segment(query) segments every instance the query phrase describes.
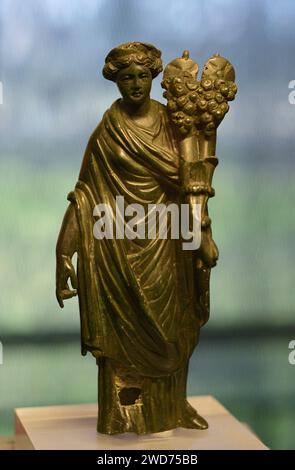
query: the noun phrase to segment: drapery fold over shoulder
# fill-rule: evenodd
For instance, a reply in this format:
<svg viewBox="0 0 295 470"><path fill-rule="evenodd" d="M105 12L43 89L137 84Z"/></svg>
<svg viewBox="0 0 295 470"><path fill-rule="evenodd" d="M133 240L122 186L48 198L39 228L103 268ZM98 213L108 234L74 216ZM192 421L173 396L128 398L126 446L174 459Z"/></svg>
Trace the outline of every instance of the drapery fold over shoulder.
<svg viewBox="0 0 295 470"><path fill-rule="evenodd" d="M117 239L115 231L113 239L96 240L92 232L98 216L93 216L93 209L98 204L108 204L115 218L117 196L123 196L125 205L140 204L145 208L145 228L147 228L148 204L180 204L179 171L179 159L167 119L165 107L153 101L158 110L154 124L146 130L125 117L117 100L105 114L100 124L91 136L85 154L78 182L68 199L74 204L80 232L80 243L78 255L78 290L80 306L82 353L89 351L96 357L107 357L134 369L141 375L153 377L166 376L180 369L190 356L198 340L200 321L193 283L193 260L191 252L182 250L181 241L169 238L169 225L171 221L168 216L168 239L160 239L158 226L155 239L145 239Z"/></svg>

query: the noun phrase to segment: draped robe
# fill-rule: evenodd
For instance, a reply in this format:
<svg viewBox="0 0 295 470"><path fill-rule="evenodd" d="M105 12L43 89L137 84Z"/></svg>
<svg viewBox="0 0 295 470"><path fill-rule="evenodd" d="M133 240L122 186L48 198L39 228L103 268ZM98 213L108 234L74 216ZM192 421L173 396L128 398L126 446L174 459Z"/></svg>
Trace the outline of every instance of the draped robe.
<svg viewBox="0 0 295 470"><path fill-rule="evenodd" d="M188 360L198 341L200 325L200 314L196 296L193 252L182 250L182 239L160 239L158 227L156 238L132 239L94 239L93 228L97 218L92 214L96 204L108 204L114 216L116 209L116 196L123 196L125 204L142 204L147 215L149 204L180 204L179 157L168 120L165 107L159 103L152 102L157 111L154 122L148 129L138 124L124 114L118 100L111 106L90 138L85 154L78 182L69 199L74 205L79 228L78 272L78 289L81 324L82 355L89 351L96 357L101 368L99 404L109 413L109 418L100 414L98 429L104 432L112 432L111 418L122 422L127 409L114 409L114 398L119 388L110 382L119 375L120 367L135 375L142 391L143 409L133 416L130 430L138 432L153 432L179 425L187 408L185 393ZM149 418L156 414L160 415L157 420ZM168 216L168 229L171 222Z"/></svg>

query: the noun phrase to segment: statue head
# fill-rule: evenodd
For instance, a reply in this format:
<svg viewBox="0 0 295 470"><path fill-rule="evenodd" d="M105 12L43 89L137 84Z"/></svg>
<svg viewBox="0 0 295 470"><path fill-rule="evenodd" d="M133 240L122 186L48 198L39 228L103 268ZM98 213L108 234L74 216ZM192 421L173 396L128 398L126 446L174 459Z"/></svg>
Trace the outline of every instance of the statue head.
<svg viewBox="0 0 295 470"><path fill-rule="evenodd" d="M130 42L118 46L110 51L105 60L105 64L103 68L103 75L106 79L117 82L117 78L118 72L125 68L129 67L133 63L147 68L150 70L152 78L154 78L163 70L161 56L161 51L154 47L153 45L139 42Z"/></svg>
<svg viewBox="0 0 295 470"><path fill-rule="evenodd" d="M152 45L138 42L131 42L119 46L111 50L105 60L105 64L103 70L103 74L106 79L116 82L120 91L124 101L131 105L141 105L149 97L152 81L162 70L161 52Z"/></svg>

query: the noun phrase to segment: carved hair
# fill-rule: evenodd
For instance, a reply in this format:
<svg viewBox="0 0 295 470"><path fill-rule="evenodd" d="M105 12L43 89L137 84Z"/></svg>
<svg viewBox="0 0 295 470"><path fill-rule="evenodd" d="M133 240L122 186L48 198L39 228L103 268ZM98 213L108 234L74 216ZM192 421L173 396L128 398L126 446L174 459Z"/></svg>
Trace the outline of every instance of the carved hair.
<svg viewBox="0 0 295 470"><path fill-rule="evenodd" d="M117 77L118 72L124 68L126 68L133 63L147 67L151 72L153 79L163 70L161 56L161 51L154 47L153 45L139 42L129 42L121 45L111 50L105 60L105 64L103 70L103 76L107 79L115 82Z"/></svg>

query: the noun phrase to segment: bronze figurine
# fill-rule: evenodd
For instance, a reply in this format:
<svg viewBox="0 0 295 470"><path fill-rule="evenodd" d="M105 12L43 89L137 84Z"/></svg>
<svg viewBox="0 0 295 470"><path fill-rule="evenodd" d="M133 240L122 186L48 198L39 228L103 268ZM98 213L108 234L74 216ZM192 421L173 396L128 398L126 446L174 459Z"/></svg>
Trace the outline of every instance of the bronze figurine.
<svg viewBox="0 0 295 470"><path fill-rule="evenodd" d="M151 82L162 70L161 52L150 44L132 42L115 47L106 57L103 73L105 78L116 83L122 96L105 113L102 120L91 136L87 146L76 187L68 196L70 204L65 214L57 244L56 294L59 304L78 293L81 323L81 344L83 356L89 351L96 359L99 369L98 418L97 431L108 434L131 432L141 434L154 433L178 427L206 429L209 425L186 400L186 387L189 359L198 342L200 328L207 322L209 315L209 285L210 269L217 263L218 251L213 239L207 205L208 199L215 194L211 184L217 161L215 153L217 127L228 110L228 101L234 99L237 88L234 82L234 70L229 62L216 54L206 63L200 82L196 78L198 67L185 50L182 58L173 61L165 68L162 85L168 102L166 106L150 98ZM186 203L191 210L188 227L192 227L193 208L198 204L201 208L201 243L198 249L184 249L181 237L170 237L174 220L169 212L167 219L168 236L161 236L160 223L151 227L148 217L151 208L169 206L178 207ZM130 234L130 221L122 220L122 211L116 220L115 235L108 222L114 221L118 200L130 217L140 207L146 211L140 222L144 232ZM77 274L72 262L74 253L78 253ZM105 230L95 234L97 228Z"/></svg>

